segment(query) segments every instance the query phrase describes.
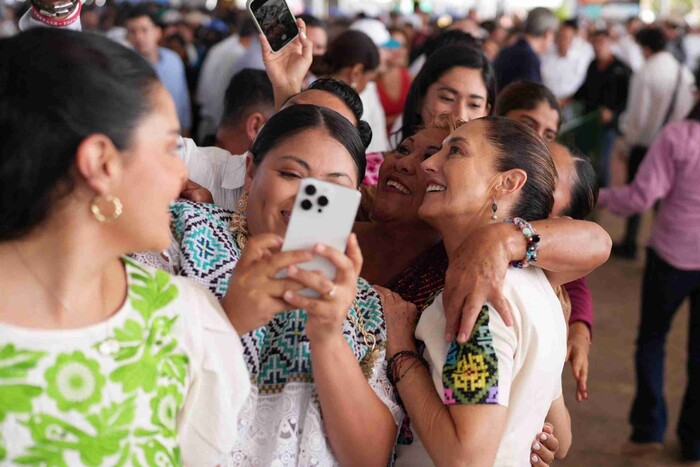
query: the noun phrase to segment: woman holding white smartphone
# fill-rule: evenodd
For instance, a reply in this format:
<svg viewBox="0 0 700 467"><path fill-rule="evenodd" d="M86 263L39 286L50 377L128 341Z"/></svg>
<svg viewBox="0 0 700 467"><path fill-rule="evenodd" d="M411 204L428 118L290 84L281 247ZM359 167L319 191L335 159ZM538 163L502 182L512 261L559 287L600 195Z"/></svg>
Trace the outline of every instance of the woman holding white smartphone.
<svg viewBox="0 0 700 467"><path fill-rule="evenodd" d="M233 464L278 465L386 465L394 443L401 414L386 376L383 345L387 337L379 295L364 281L358 278L363 261L355 236L350 237L346 254L320 244L312 251L279 252L301 179L311 177L356 190L365 170L364 147L356 129L343 116L322 107L299 105L281 111L267 122L256 139L247 162L246 192L235 213L210 205L181 201L171 208L178 248L170 253L181 274L203 284L222 299L222 304L235 326L243 332L254 331L242 337L248 367L255 384L240 421L241 439L230 460ZM338 274L333 282L321 274L303 270L295 265L309 261L316 254L334 265ZM303 287L316 291L320 298L307 297L298 293ZM286 269L288 278L276 278L278 271Z"/></svg>

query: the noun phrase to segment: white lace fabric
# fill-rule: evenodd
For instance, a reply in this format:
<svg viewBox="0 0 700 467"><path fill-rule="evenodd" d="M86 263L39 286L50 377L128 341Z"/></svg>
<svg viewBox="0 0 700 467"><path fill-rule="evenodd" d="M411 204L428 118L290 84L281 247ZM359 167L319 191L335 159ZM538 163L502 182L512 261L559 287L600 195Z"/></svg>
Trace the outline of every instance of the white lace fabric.
<svg viewBox="0 0 700 467"><path fill-rule="evenodd" d="M288 382L278 394L260 394L254 383L249 397L239 417L239 438L238 443L228 460L226 466L264 467L309 466L339 466L325 433L320 407L314 384L305 382ZM402 423L403 413L394 396L394 390L386 376L385 352L382 351L375 365L369 383L375 393L390 411L397 427Z"/></svg>

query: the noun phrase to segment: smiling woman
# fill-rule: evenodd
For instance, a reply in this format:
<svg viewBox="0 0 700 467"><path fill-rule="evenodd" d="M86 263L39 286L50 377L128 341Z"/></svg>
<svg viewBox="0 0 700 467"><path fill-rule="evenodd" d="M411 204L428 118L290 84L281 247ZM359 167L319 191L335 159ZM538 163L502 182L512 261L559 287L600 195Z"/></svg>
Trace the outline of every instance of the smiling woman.
<svg viewBox="0 0 700 467"><path fill-rule="evenodd" d="M264 125L250 150L247 163L246 190L235 213L214 206L181 201L171 208L176 244L170 254L180 274L203 284L218 296L236 328L247 333L242 338L250 372L255 382L247 411L241 416L242 439L231 454L234 465L242 459L258 465L286 465L387 464L401 414L386 376L383 345L387 336L379 296L359 275L362 259L356 240L351 237L346 254L323 246L311 251L279 252L301 178L312 177L357 189L365 170L364 148L359 133L348 120L330 109L308 105L293 105L274 116ZM310 260L314 254L327 258L339 271L333 283L319 273L305 271L295 265ZM295 292L308 286L322 297L315 299L303 297ZM288 279L275 278L280 269L287 269ZM364 417L348 418L347 414L361 409Z"/></svg>
<svg viewBox="0 0 700 467"><path fill-rule="evenodd" d="M493 69L481 51L474 47L463 45L446 46L431 55L411 85L404 109L400 138L403 140L413 135L419 128L432 122L434 118L445 112L454 118L466 121L490 115L494 107L496 95L496 84Z"/></svg>

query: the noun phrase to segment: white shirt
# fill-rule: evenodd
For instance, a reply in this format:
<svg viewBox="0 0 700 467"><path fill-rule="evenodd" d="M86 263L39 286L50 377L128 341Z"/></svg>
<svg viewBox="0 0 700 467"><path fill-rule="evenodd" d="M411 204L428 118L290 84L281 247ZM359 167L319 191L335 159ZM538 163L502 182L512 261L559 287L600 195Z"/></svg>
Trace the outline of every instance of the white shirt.
<svg viewBox="0 0 700 467"><path fill-rule="evenodd" d="M372 81L367 84L367 86L360 95L364 107L363 118L370 126L373 134L371 142L367 150L368 153L386 151L390 150L390 146L387 134L385 113L377 90L376 83Z"/></svg>
<svg viewBox="0 0 700 467"><path fill-rule="evenodd" d="M513 312L513 327L507 327L497 312L489 305L484 307L469 342L463 345L444 342L444 331L446 323L441 294L421 315L415 335L426 344L424 355L428 362L435 387L445 405L462 404L497 404L508 408L506 423L494 466L529 466L530 451L532 440L540 431L552 403L562 395L561 377L567 349L566 336L567 328L561 305L543 271L537 267L523 269L511 269L507 272L503 290ZM429 466L433 464L414 430L414 442L409 445L398 445L397 466Z"/></svg>
<svg viewBox="0 0 700 467"><path fill-rule="evenodd" d="M640 46L636 42L633 36L626 34L615 44L612 47L613 54L630 67L636 73L644 64L644 57Z"/></svg>
<svg viewBox="0 0 700 467"><path fill-rule="evenodd" d="M200 137L212 134L216 131L223 115L225 92L233 75L234 64L245 53L246 49L240 42L238 35L233 35L222 41L210 49L203 63L196 95L197 101L200 105L201 122L200 127Z"/></svg>
<svg viewBox="0 0 700 467"><path fill-rule="evenodd" d="M541 68L543 84L549 88L557 99L564 99L572 96L584 82L591 57L584 46L574 43L570 48L566 56L561 57L556 46L542 56L541 61Z"/></svg>
<svg viewBox="0 0 700 467"><path fill-rule="evenodd" d="M620 129L625 140L628 145L650 146L663 125L665 117L670 106L677 80L679 67L682 66L681 80L677 94L675 107L669 122L684 119L693 106L695 85L693 75L686 67L682 65L668 52L662 51L651 56L640 70L634 73L631 80L627 102L627 107L620 119Z"/></svg>
<svg viewBox="0 0 700 467"><path fill-rule="evenodd" d="M188 170L190 179L209 190L213 194L214 204L235 212L238 199L242 196L245 179L247 154L234 155L223 149L216 147L198 147L191 138L182 138L182 143L180 155Z"/></svg>
<svg viewBox="0 0 700 467"><path fill-rule="evenodd" d="M31 464L51 462L73 466L90 465L214 465L222 463L237 441L238 415L249 395L250 383L240 339L214 296L193 282L126 260L128 298L116 313L103 322L74 329L32 329L0 323L0 352L3 364L0 385L4 390L3 416L0 422L0 439L4 440L3 465L21 463L18 459L35 459Z"/></svg>

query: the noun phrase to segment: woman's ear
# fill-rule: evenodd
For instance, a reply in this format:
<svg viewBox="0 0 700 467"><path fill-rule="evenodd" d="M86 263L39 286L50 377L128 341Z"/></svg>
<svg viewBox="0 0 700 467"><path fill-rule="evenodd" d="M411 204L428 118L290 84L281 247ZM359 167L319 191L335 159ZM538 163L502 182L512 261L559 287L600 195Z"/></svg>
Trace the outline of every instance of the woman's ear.
<svg viewBox="0 0 700 467"><path fill-rule="evenodd" d="M504 198L517 193L522 189L527 180L527 173L521 169L513 169L508 171L501 173L496 177L493 190L494 190L495 198L498 199Z"/></svg>
<svg viewBox="0 0 700 467"><path fill-rule="evenodd" d="M256 167L253 161L253 155L248 152L246 159L246 170L244 186L244 191L248 191L250 189L252 182L255 173Z"/></svg>
<svg viewBox="0 0 700 467"><path fill-rule="evenodd" d="M97 195L104 196L112 193L121 181L123 170L123 161L119 152L112 142L107 136L99 134L87 136L79 145L76 154L76 166L78 171L90 188L95 191Z"/></svg>

